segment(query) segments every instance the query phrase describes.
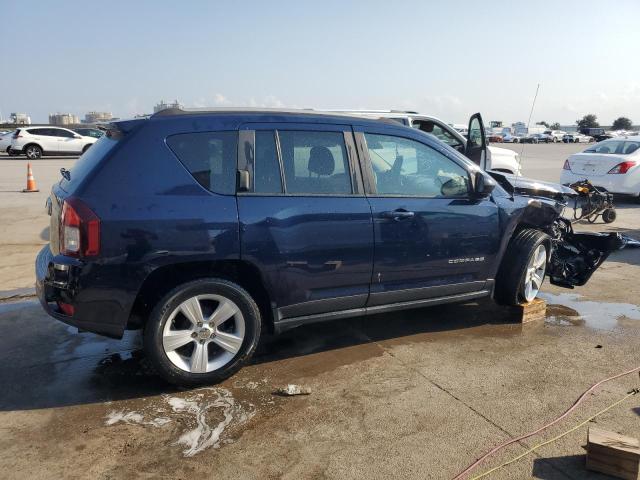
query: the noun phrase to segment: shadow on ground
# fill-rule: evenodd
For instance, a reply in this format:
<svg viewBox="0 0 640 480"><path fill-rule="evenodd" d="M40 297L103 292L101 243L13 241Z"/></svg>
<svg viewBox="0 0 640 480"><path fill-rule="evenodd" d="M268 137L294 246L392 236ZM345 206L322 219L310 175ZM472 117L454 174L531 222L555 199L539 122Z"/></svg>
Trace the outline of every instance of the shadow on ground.
<svg viewBox="0 0 640 480"><path fill-rule="evenodd" d="M175 391L151 371L141 349L140 332L127 332L122 340L113 340L88 333L77 334L76 330L49 318L33 300L14 304L5 304L0 311L0 323L5 333L0 339L0 384L5 389L0 399L0 411L37 409L144 397ZM335 364L348 364L361 359L363 355L381 355L381 348L350 349L345 348L382 341L405 343L431 341L436 334L446 335L461 331L496 325L486 329L486 335L517 335L523 330L521 325L509 324L506 312L491 302L486 302L444 306L320 323L291 330L277 336L264 336L251 364L259 366L280 360L333 350ZM308 368L332 368L325 365L315 366L315 359Z"/></svg>

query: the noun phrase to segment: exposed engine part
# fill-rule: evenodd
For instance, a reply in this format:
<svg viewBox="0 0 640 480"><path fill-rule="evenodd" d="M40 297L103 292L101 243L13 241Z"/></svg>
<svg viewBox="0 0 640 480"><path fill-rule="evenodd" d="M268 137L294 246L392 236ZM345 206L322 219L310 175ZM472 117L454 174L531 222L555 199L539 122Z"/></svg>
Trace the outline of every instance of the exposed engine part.
<svg viewBox="0 0 640 480"><path fill-rule="evenodd" d="M606 259L612 251L623 248L627 243L623 236L618 233L574 232L571 222L565 218L558 218L552 225L548 232L552 239L552 251L547 272L551 283L560 286L570 288L583 285L587 282L593 273Z"/></svg>

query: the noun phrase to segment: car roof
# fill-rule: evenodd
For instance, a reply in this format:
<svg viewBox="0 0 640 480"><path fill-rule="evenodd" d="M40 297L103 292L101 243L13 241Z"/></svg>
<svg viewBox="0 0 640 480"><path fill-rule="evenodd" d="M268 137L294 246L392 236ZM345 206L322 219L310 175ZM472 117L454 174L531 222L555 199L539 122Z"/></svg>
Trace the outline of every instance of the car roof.
<svg viewBox="0 0 640 480"><path fill-rule="evenodd" d="M309 109L256 108L197 108L191 109L169 108L156 113L146 118L151 121L159 121L167 119L181 119L197 117L229 117L230 121L235 120L238 124L254 122L282 122L301 121L334 123L338 124L347 122L351 124L366 125L380 125L379 116L372 119L346 112L317 111ZM397 122L393 122L396 127L407 128ZM118 124L122 122L112 122ZM140 119L129 120L135 121Z"/></svg>
<svg viewBox="0 0 640 480"><path fill-rule="evenodd" d="M632 135L628 136L620 136L607 139L600 143L615 141L640 141L640 135Z"/></svg>

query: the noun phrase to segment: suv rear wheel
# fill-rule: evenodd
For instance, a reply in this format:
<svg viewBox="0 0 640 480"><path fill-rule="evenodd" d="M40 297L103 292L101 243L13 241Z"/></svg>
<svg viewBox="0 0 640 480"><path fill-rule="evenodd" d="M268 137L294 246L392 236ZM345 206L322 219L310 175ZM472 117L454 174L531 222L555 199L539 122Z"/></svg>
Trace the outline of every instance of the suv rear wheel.
<svg viewBox="0 0 640 480"><path fill-rule="evenodd" d="M43 152L42 148L37 145L33 144L29 145L25 148L25 153L28 159L37 159L42 157Z"/></svg>
<svg viewBox="0 0 640 480"><path fill-rule="evenodd" d="M494 294L495 300L499 303L509 305L516 305L534 300L538 293L543 283L550 252L549 248L550 242L549 236L539 230L531 229L522 229L511 240L504 255L502 264L498 272Z"/></svg>
<svg viewBox="0 0 640 480"><path fill-rule="evenodd" d="M240 286L226 280L212 278L197 280L180 285L163 297L155 307L145 327L144 338L145 351L156 371L170 383L183 386L193 386L220 382L239 370L252 356L260 338L261 322L258 306L248 293Z"/></svg>

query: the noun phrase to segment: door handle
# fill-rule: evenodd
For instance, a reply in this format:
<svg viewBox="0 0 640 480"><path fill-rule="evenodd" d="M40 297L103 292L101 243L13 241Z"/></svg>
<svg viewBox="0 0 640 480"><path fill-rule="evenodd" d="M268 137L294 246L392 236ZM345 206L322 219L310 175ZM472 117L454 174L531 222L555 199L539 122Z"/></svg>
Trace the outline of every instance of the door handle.
<svg viewBox="0 0 640 480"><path fill-rule="evenodd" d="M398 210L382 212L381 215L383 218L387 218L392 219L398 221L403 220L409 218L413 218L415 215L415 213L411 211L407 211L403 209L396 209Z"/></svg>

